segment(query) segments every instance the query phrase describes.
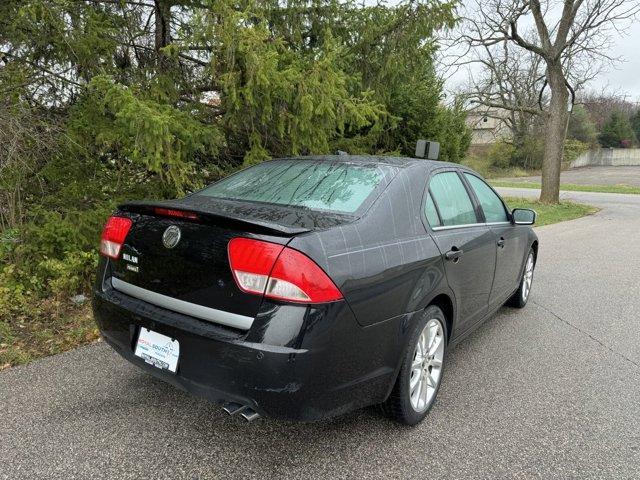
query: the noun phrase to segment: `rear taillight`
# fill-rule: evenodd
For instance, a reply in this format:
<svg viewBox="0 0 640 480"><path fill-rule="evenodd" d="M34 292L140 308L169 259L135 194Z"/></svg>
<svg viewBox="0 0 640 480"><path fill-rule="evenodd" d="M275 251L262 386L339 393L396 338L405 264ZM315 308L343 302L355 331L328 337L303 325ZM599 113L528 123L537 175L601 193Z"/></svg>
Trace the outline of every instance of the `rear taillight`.
<svg viewBox="0 0 640 480"><path fill-rule="evenodd" d="M100 253L108 258L118 259L121 252L122 246L131 227L132 223L131 219L122 217L112 216L108 220L103 230L100 245Z"/></svg>
<svg viewBox="0 0 640 480"><path fill-rule="evenodd" d="M334 283L320 267L308 257L299 251L273 243L245 238L234 238L229 242L228 251L231 268L238 287L245 292L263 295L270 298L287 301L303 303L319 303L332 302L343 298L341 293Z"/></svg>

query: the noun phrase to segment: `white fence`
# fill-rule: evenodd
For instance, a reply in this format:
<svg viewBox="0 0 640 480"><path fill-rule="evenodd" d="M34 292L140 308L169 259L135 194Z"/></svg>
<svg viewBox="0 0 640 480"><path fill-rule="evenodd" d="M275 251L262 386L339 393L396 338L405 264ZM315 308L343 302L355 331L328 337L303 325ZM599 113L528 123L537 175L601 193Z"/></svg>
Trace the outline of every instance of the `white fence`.
<svg viewBox="0 0 640 480"><path fill-rule="evenodd" d="M590 166L625 166L636 165L640 166L640 149L618 149L611 148L607 149L598 149L589 151L583 154L571 163L571 168Z"/></svg>

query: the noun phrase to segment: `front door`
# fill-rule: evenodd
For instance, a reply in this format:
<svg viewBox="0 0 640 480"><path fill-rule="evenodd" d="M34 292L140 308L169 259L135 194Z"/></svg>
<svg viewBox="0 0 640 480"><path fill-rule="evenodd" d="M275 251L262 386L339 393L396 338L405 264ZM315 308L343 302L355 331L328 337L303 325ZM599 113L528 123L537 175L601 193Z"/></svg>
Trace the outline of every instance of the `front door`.
<svg viewBox="0 0 640 480"><path fill-rule="evenodd" d="M490 299L491 306L504 303L508 298L518 287L521 275L521 269L524 261L523 254L527 241L527 235L523 228L508 223L504 224L490 225L490 229L494 232L497 246L497 251L496 270L493 287Z"/></svg>
<svg viewBox="0 0 640 480"><path fill-rule="evenodd" d="M464 176L476 197L481 207L488 226L495 236L497 254L494 281L489 303L493 306L503 303L518 286L524 259L524 253L527 242L527 230L511 223L509 215L504 203L496 192L478 176L465 172Z"/></svg>

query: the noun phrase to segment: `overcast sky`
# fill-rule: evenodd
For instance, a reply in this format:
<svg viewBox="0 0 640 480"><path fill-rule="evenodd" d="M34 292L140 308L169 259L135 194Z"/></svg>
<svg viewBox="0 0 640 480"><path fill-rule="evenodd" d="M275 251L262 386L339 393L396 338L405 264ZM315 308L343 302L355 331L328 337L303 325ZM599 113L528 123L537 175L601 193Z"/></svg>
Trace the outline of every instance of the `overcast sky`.
<svg viewBox="0 0 640 480"><path fill-rule="evenodd" d="M631 100L640 101L640 21L636 21L627 31L627 36L621 37L614 41L615 46L612 50L612 54L623 57L624 61L607 71L600 80L595 80L592 86L592 90L598 90L606 88L629 94Z"/></svg>
<svg viewBox="0 0 640 480"><path fill-rule="evenodd" d="M619 57L624 60L612 66L607 66L602 74L587 85L586 90L597 92L607 92L626 96L629 101L640 102L640 18L629 26L624 35L612 38L612 46L608 54L613 57ZM448 79L446 84L447 90L453 90L465 83L468 76L468 70L464 69L457 72ZM469 6L475 2L468 0L462 1Z"/></svg>

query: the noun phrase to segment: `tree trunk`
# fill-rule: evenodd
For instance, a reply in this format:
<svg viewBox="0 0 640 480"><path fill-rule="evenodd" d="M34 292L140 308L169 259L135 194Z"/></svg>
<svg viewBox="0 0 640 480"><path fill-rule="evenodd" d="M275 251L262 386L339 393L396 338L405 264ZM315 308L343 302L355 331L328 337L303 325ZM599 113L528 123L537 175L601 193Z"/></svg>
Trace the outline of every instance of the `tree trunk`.
<svg viewBox="0 0 640 480"><path fill-rule="evenodd" d="M166 70L168 65L167 59L160 50L171 43L170 31L171 21L171 4L169 0L155 0L155 7L154 11L155 17L155 37L154 45L157 57L157 65L160 70Z"/></svg>
<svg viewBox="0 0 640 480"><path fill-rule="evenodd" d="M563 158L568 116L568 103L569 97L561 65L548 65L546 74L551 92L550 105L545 127L545 146L542 170L542 180L540 201L547 203L559 203L559 191L561 166Z"/></svg>

